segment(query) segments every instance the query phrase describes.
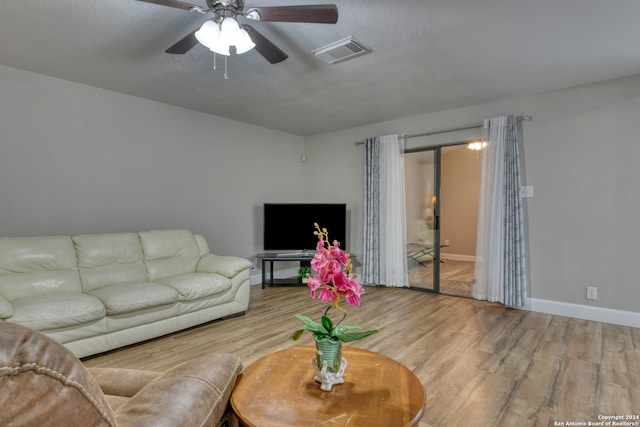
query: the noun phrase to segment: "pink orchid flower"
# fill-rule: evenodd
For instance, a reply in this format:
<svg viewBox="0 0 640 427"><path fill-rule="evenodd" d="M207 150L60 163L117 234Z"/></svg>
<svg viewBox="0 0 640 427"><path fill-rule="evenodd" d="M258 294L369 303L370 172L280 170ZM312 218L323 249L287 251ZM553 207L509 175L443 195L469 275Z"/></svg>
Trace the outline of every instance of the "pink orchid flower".
<svg viewBox="0 0 640 427"><path fill-rule="evenodd" d="M292 336L294 340L298 339L305 330L310 331L319 339L329 339L347 342L358 340L379 332L375 330L353 332L352 329L361 329L356 325L346 325L347 329L338 327L347 316L347 311L339 305L342 297L352 306L359 308L364 290L352 273L353 267L349 258L349 254L345 253L339 246L339 242L334 240L331 244L326 229L320 228L318 224L314 224L316 229L314 233L318 238L316 253L311 262L311 266L315 271L315 275L309 275L308 284L311 298L330 303L322 317L322 324L317 323L305 316L299 314L295 316L306 325L302 328L297 330ZM327 314L330 308L334 308L342 312L342 319L333 323Z"/></svg>

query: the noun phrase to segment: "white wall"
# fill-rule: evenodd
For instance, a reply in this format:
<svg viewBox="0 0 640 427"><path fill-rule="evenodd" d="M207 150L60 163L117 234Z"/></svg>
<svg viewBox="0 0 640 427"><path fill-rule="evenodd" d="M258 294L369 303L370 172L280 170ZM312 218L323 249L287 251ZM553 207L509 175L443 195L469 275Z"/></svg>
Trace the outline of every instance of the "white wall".
<svg viewBox="0 0 640 427"><path fill-rule="evenodd" d="M0 66L0 236L18 236L136 231L157 228L186 228L206 236L213 252L251 257L262 248L261 207L264 201L301 200L304 196L302 164L299 159L304 149L302 137L292 135L79 84Z"/></svg>
<svg viewBox="0 0 640 427"><path fill-rule="evenodd" d="M530 271L530 296L540 299L640 313L637 261L640 257L640 228L637 217L640 210L640 141L638 124L640 119L640 75L575 88L401 119L305 138L306 154L311 161L305 171L306 193L347 198L353 209L351 237L353 252L361 253L361 231L363 148L353 143L368 137L393 133L409 134L462 127L481 123L482 119L502 114L533 115L533 121L523 123L525 165L522 185L534 185L534 199L524 201L528 220ZM322 179L329 164L334 164L341 180L328 187ZM586 300L586 285L598 286L598 301Z"/></svg>
<svg viewBox="0 0 640 427"><path fill-rule="evenodd" d="M537 299L581 304L640 313L637 303L640 299L636 265L640 252L637 212L640 208L640 191L635 187L640 183L638 121L640 117L640 76L465 108L422 115L304 138L74 83L0 66L0 236L15 236L135 231L154 228L185 227L206 236L214 252L251 257L261 249L261 206L264 201L347 201L350 215L350 251L361 254L363 147L352 144L370 136L446 129L481 123L481 119L501 114L532 114L534 121L523 124L525 168L523 184L535 185L535 199L525 201L528 219L531 295ZM585 285L599 286L598 301L585 300ZM308 161L301 164L300 155L306 154Z"/></svg>

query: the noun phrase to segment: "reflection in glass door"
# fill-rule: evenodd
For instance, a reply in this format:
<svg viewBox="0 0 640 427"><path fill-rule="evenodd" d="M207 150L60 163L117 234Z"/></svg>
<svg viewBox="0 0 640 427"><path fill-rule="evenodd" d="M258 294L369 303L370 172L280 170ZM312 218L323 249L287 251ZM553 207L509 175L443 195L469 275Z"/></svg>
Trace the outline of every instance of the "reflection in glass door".
<svg viewBox="0 0 640 427"><path fill-rule="evenodd" d="M439 242L438 228L439 218L438 206L439 172L438 168L440 153L440 148L418 151L406 151L404 156L406 205L407 253L409 284L411 288L435 292L439 292L439 286L437 278L439 277Z"/></svg>
<svg viewBox="0 0 640 427"><path fill-rule="evenodd" d="M407 260L410 288L463 297L472 297L472 291L475 262L477 211L479 193L480 163L477 151L469 150L466 143L455 143L450 145L418 150L405 150L405 190L407 241Z"/></svg>

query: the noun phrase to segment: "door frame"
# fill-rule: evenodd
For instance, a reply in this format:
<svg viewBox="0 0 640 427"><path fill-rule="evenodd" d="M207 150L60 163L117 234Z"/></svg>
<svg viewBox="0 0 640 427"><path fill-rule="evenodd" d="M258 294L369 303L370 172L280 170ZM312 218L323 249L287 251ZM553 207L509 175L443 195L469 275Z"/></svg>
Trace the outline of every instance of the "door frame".
<svg viewBox="0 0 640 427"><path fill-rule="evenodd" d="M434 207L434 214L433 269L433 278L432 276L433 289L418 287L409 285L409 289L426 292L440 294L440 287L439 283L440 275L440 205L441 169L441 151L442 145L436 146L414 148L405 150L403 155L414 153L430 151L434 151L434 194L436 197L436 203Z"/></svg>
<svg viewBox="0 0 640 427"><path fill-rule="evenodd" d="M440 230L441 203L442 163L442 149L448 147L460 145L466 145L478 139L464 140L429 146L424 146L407 149L405 149L404 154L408 154L429 151L434 151L434 192L437 196L436 203L434 210L434 254L433 265L433 289L415 287L409 286L409 289L433 293L440 294L440 261L441 257Z"/></svg>

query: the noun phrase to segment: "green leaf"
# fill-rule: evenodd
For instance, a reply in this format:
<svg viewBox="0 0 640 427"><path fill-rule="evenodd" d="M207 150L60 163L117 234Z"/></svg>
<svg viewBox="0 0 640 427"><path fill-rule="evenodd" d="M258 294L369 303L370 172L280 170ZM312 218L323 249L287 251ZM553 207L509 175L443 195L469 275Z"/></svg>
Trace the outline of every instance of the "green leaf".
<svg viewBox="0 0 640 427"><path fill-rule="evenodd" d="M295 340L299 339L305 331L311 331L318 340L327 339L338 339L343 342L350 342L358 340L377 333L379 332L375 330L356 332L347 332L362 328L357 325L338 325L334 328L333 323L329 317L325 315L322 316L322 323L315 322L308 317L300 314L296 314L295 317L304 323L303 327L295 331L292 335L292 339Z"/></svg>
<svg viewBox="0 0 640 427"><path fill-rule="evenodd" d="M331 332L333 331L333 325L331 320L328 316L324 315L322 317L322 324L326 331Z"/></svg>
<svg viewBox="0 0 640 427"><path fill-rule="evenodd" d="M305 326L303 329L311 331L315 334L319 334L330 335L330 332L321 324L315 322L306 316L300 314L296 314L295 317L303 322Z"/></svg>
<svg viewBox="0 0 640 427"><path fill-rule="evenodd" d="M341 334L337 336L340 341L345 342L350 342L358 340L377 333L379 332L376 330L371 330L369 331L357 332L353 333L349 333Z"/></svg>
<svg viewBox="0 0 640 427"><path fill-rule="evenodd" d="M322 334L318 333L317 333L315 334L314 334L317 340L322 341L320 340L331 339L335 339L335 338L329 335Z"/></svg>
<svg viewBox="0 0 640 427"><path fill-rule="evenodd" d="M340 335L347 331L357 329L361 329L361 327L357 325L339 325L335 327L334 331L334 335Z"/></svg>

